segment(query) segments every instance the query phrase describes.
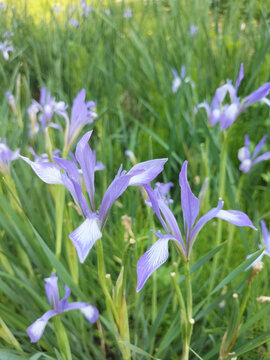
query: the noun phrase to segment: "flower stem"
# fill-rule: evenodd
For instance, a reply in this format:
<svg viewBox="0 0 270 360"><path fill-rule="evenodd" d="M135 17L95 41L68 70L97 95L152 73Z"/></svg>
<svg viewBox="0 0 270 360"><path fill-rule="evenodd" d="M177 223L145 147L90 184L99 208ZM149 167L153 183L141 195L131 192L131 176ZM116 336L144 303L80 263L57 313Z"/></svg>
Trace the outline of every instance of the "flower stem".
<svg viewBox="0 0 270 360"><path fill-rule="evenodd" d="M56 218L56 258L59 259L61 254L62 243L62 239L63 219L64 207L65 193L65 189L62 185L57 185L56 192L55 214Z"/></svg>
<svg viewBox="0 0 270 360"><path fill-rule="evenodd" d="M119 319L117 311L107 287L107 285L105 275L104 261L103 250L102 240L100 239L96 241L97 248L98 268L98 274L100 282L100 284L104 293L106 299L110 308L111 309L107 309L113 314L114 321L118 324L119 323Z"/></svg>
<svg viewBox="0 0 270 360"><path fill-rule="evenodd" d="M219 189L219 197L224 198L225 188L226 182L226 178L227 156L227 147L228 137L225 131L223 131L222 134L222 147L220 159L220 168ZM218 219L217 231L216 244L216 248L220 245L222 237L222 220ZM213 262L213 266L212 273L216 273L217 265L219 261L219 254L217 254L214 258ZM209 293L212 291L214 284L215 280L214 276L210 284Z"/></svg>
<svg viewBox="0 0 270 360"><path fill-rule="evenodd" d="M186 261L184 264L185 277L186 293L186 300L187 306L186 317L187 315L186 324L187 331L186 338L186 343L184 344L184 348L183 350L188 353L184 355L186 356L184 357L183 355L183 359L188 359L189 355L189 348L193 327L194 321L192 317L192 287L190 275L189 261Z"/></svg>
<svg viewBox="0 0 270 360"><path fill-rule="evenodd" d="M57 340L57 341L62 357L63 360L72 360L72 356L69 343L68 337L64 326L59 316L55 316L53 321L54 321L55 332Z"/></svg>

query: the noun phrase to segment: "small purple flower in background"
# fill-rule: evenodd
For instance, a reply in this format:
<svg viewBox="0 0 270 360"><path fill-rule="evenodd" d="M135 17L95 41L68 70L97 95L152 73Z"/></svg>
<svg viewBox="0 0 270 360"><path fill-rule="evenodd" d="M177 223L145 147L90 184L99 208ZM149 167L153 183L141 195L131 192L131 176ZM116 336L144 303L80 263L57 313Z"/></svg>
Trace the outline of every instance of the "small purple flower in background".
<svg viewBox="0 0 270 360"><path fill-rule="evenodd" d="M14 52L14 48L13 48L12 44L9 43L8 40L3 41L5 42L0 42L0 51L2 51L3 56L5 60L8 60L9 58L9 52Z"/></svg>
<svg viewBox="0 0 270 360"><path fill-rule="evenodd" d="M98 116L95 111L96 105L94 101L85 102L86 93L84 88L77 95L73 103L71 110L71 116L70 120L66 113L64 116L66 120L65 141L65 151L68 151L80 133L84 126L88 124L92 124L93 122Z"/></svg>
<svg viewBox="0 0 270 360"><path fill-rule="evenodd" d="M192 24L191 26L190 24L190 33L192 37L195 35L198 30L198 26Z"/></svg>
<svg viewBox="0 0 270 360"><path fill-rule="evenodd" d="M81 0L81 2L80 6L82 11L82 15L86 16L93 10L92 6L88 5L86 5L86 0Z"/></svg>
<svg viewBox="0 0 270 360"><path fill-rule="evenodd" d="M210 106L205 102L198 105L198 108L205 108L209 121L212 126L219 122L221 130L226 129L233 124L240 115L246 108L259 101L267 102L268 99L264 98L270 93L270 82L266 83L246 97L242 100L237 96L237 92L241 82L244 77L243 63L241 64L240 71L235 86L232 85L230 80L227 80L227 83L216 90L214 97ZM229 104L222 105L225 98L228 93L229 93L231 103Z"/></svg>
<svg viewBox="0 0 270 360"><path fill-rule="evenodd" d="M58 284L58 278L54 273L48 278L44 278L45 284L45 289L46 293L49 303L52 307L52 309L46 312L43 316L38 319L31 325L27 328L27 332L30 338L31 342L37 342L42 336L48 321L55 316L71 310L80 310L86 318L90 323L94 323L98 319L99 315L98 309L91 305L87 302L76 302L68 303L68 299L71 294L71 292L68 286L65 286L65 296L61 300L59 299Z"/></svg>
<svg viewBox="0 0 270 360"><path fill-rule="evenodd" d="M265 222L262 219L261 224L262 233L263 237L262 240L262 244L259 245L259 249L263 249L261 248L265 247L265 249L259 257L245 270L247 270L257 264L261 262L264 255L268 255L266 256L270 257L270 235L266 226ZM251 257L254 254L251 254L247 256L247 259Z"/></svg>
<svg viewBox="0 0 270 360"><path fill-rule="evenodd" d="M36 123L36 116L38 112L40 113L38 117L43 133L48 125L55 128L60 129L62 128L58 125L50 121L55 113L60 116L64 117L68 114L66 113L67 105L63 101L57 102L55 101L55 97L52 97L49 91L47 91L45 87L42 87L40 91L40 98L39 102L33 99L32 103L28 109L28 113L31 121L31 129L30 133L34 134L37 130Z"/></svg>
<svg viewBox="0 0 270 360"><path fill-rule="evenodd" d="M6 7L4 3L5 2L0 2L0 9L4 9L2 10L6 9Z"/></svg>
<svg viewBox="0 0 270 360"><path fill-rule="evenodd" d="M78 20L74 18L70 18L69 23L70 25L76 28L78 28L80 24Z"/></svg>
<svg viewBox="0 0 270 360"><path fill-rule="evenodd" d="M3 38L6 38L7 39L15 35L13 34L15 33L7 31L3 34Z"/></svg>
<svg viewBox="0 0 270 360"><path fill-rule="evenodd" d="M15 99L12 93L10 92L6 92L6 97L13 112L15 116L18 114L16 106Z"/></svg>
<svg viewBox="0 0 270 360"><path fill-rule="evenodd" d="M61 158L55 157L53 159L56 164L48 162L32 162L27 157L20 157L29 164L37 175L45 182L49 184L60 184L65 186L71 194L78 208L85 218L84 222L75 230L69 236L75 246L80 262L84 262L89 252L97 240L102 237L102 230L114 201L120 197L129 186L139 186L150 183L162 170L167 159L160 159L152 160L137 164L128 172L122 170L122 165L116 176L105 192L98 213L96 209L94 196L95 192L94 178L96 167L96 156L88 144L92 131L84 135L78 143L76 148L75 157L73 162ZM80 173L77 162L80 164L85 186L89 197L89 205L83 194L80 179Z"/></svg>
<svg viewBox="0 0 270 360"><path fill-rule="evenodd" d="M190 82L190 78L188 77L186 77L186 68L183 64L181 67L180 77L177 72L176 69L172 68L172 72L174 77L172 85L172 92L175 93L177 92L182 83L182 81L186 83ZM192 86L194 86L193 84Z"/></svg>
<svg viewBox="0 0 270 360"><path fill-rule="evenodd" d="M105 14L109 16L111 13L110 9L106 9L105 12Z"/></svg>
<svg viewBox="0 0 270 360"><path fill-rule="evenodd" d="M245 173L248 173L253 166L259 162L270 159L270 152L267 152L262 155L258 157L257 156L261 151L264 144L266 140L267 136L263 136L263 137L257 145L254 150L253 154L251 156L249 148L250 142L248 135L246 135L245 138L245 146L239 149L238 154L238 158L241 162L239 169Z"/></svg>
<svg viewBox="0 0 270 360"><path fill-rule="evenodd" d="M123 16L127 19L131 18L132 16L132 9L130 8L128 8L124 10L124 15Z"/></svg>
<svg viewBox="0 0 270 360"><path fill-rule="evenodd" d="M166 204L174 203L173 202L173 201L169 196L169 194L170 188L174 186L175 185L171 182L167 183L163 183L157 182L156 184L155 182L154 192L157 198L161 197ZM145 201L148 206L152 207L152 205L151 201L147 200Z"/></svg>
<svg viewBox="0 0 270 360"><path fill-rule="evenodd" d="M19 158L19 153L20 149L17 149L13 152L6 144L6 139L3 139L3 142L0 138L0 173L9 175L10 173L10 165L11 161L15 160Z"/></svg>
<svg viewBox="0 0 270 360"><path fill-rule="evenodd" d="M187 161L185 161L179 175L179 182L181 190L181 201L184 223L184 229L185 237L183 238L174 215L167 205L162 196L158 192L153 190L148 184L144 186L148 194L153 209L160 221L165 231L165 235L160 232L154 234L159 238L139 260L137 266L137 291L141 290L143 286L152 273L162 265L168 258L168 241L173 240L184 262L188 260L194 243L197 236L206 223L215 217L225 220L237 226L248 226L256 230L248 216L241 211L231 210L222 210L224 202L220 199L217 207L212 209L199 219L194 227L194 224L199 213L199 208L200 204L199 200L191 191L187 178Z"/></svg>

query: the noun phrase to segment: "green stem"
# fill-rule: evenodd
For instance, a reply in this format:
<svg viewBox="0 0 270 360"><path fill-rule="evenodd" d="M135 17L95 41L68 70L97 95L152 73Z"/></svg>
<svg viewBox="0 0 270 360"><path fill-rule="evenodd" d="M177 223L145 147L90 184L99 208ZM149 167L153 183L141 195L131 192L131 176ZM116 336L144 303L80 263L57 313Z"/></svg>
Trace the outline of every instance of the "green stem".
<svg viewBox="0 0 270 360"><path fill-rule="evenodd" d="M223 131L222 134L222 147L220 159L220 168L219 189L219 197L224 198L225 189L226 181L226 177L227 155L227 141L228 137L225 131ZM216 242L215 246L217 247L221 244L222 234L222 219L218 219L217 232ZM219 254L217 254L214 259L213 262L213 266L212 273L215 273L219 262ZM214 276L210 284L209 292L211 292L213 288L215 280Z"/></svg>
<svg viewBox="0 0 270 360"><path fill-rule="evenodd" d="M105 275L104 259L103 252L103 247L102 240L100 239L96 241L97 248L98 268L98 274L101 286L109 306L109 312L113 313L114 320L118 326L119 321L119 317L115 306L113 302L110 294L108 290Z"/></svg>
<svg viewBox="0 0 270 360"><path fill-rule="evenodd" d="M63 221L64 207L65 193L65 189L62 185L58 185L56 189L56 201L55 205L56 223L56 258L59 259L61 254L62 244L62 237Z"/></svg>
<svg viewBox="0 0 270 360"><path fill-rule="evenodd" d="M63 360L72 360L72 356L69 343L68 337L64 326L61 321L60 316L55 316L53 320L54 321L55 333L57 340L57 341L62 357Z"/></svg>
<svg viewBox="0 0 270 360"><path fill-rule="evenodd" d="M190 275L189 261L186 261L184 264L185 277L186 293L187 313L186 311L187 317L187 322L186 320L187 326L187 333L186 342L185 346L189 348L192 332L193 328L194 320L192 317L192 287ZM186 358L188 359L188 353Z"/></svg>

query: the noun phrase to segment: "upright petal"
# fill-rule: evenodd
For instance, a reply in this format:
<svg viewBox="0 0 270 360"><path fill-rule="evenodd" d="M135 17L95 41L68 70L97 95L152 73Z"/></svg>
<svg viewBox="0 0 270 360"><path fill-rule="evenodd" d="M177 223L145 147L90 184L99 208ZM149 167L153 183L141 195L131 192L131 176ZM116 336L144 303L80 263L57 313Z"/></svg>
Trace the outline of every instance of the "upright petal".
<svg viewBox="0 0 270 360"><path fill-rule="evenodd" d="M59 302L59 311L60 313L64 312L68 305L68 298L70 297L71 293L71 292L70 288L66 285L65 286L65 294L64 298L62 298Z"/></svg>
<svg viewBox="0 0 270 360"><path fill-rule="evenodd" d="M58 310L59 301L58 284L58 277L54 274L53 274L48 278L46 278L44 279L45 283L45 289L48 300L51 306L52 306L56 309L54 310Z"/></svg>
<svg viewBox="0 0 270 360"><path fill-rule="evenodd" d="M266 226L265 222L262 219L261 224L262 231L263 237L263 242L266 248L265 252L270 258L270 235Z"/></svg>
<svg viewBox="0 0 270 360"><path fill-rule="evenodd" d="M89 131L84 135L78 143L76 149L76 158L79 163L81 167L85 183L86 188L89 196L92 209L93 212L95 212L95 208L94 195L95 192L94 179L96 160L95 152L91 150L90 146L87 144L93 131Z"/></svg>
<svg viewBox="0 0 270 360"><path fill-rule="evenodd" d="M236 80L235 89L237 93L238 88L240 85L240 84L244 77L244 64L242 63L240 67L240 69L237 81Z"/></svg>
<svg viewBox="0 0 270 360"><path fill-rule="evenodd" d="M253 153L252 158L253 159L257 158L256 157L260 152L267 138L267 135L265 135L256 146Z"/></svg>
<svg viewBox="0 0 270 360"><path fill-rule="evenodd" d="M43 181L48 184L59 184L63 185L62 174L59 168L55 164L48 162L33 162L29 159L27 157L21 156L19 157L21 158L30 165L38 177Z"/></svg>
<svg viewBox="0 0 270 360"><path fill-rule="evenodd" d="M144 189L145 189L148 195L150 203L152 204L152 207L167 234L169 234L170 233L166 223L163 218L160 212L160 210L157 196L156 194L149 184L145 184L147 185L144 185Z"/></svg>
<svg viewBox="0 0 270 360"><path fill-rule="evenodd" d="M109 186L105 193L103 198L102 201L99 212L99 220L100 218L101 230L103 227L105 222L108 215L108 213L116 199L121 196L128 186L131 178L131 176L125 174L120 176L116 176L115 178Z"/></svg>
<svg viewBox="0 0 270 360"><path fill-rule="evenodd" d="M126 174L132 177L131 178L129 184L131 186L135 186L147 184L151 182L154 178L156 178L159 173L163 171L164 167L164 165L168 159L166 158L162 158L164 159L156 159L143 162L140 163L133 166L131 170Z"/></svg>
<svg viewBox="0 0 270 360"><path fill-rule="evenodd" d="M182 208L185 227L185 231L187 238L188 238L195 221L198 215L199 211L199 201L197 197L193 194L190 188L190 186L187 179L187 166L188 162L186 161L185 161L182 167L181 171L179 175L179 182L181 189L181 202Z"/></svg>
<svg viewBox="0 0 270 360"><path fill-rule="evenodd" d="M165 220L169 227L171 231L169 232L179 241L181 249L182 249L183 255L185 255L185 249L182 237L181 232L179 228L176 220L172 212L167 205L163 199L159 199L158 202L159 207L163 215Z"/></svg>
<svg viewBox="0 0 270 360"><path fill-rule="evenodd" d="M153 244L150 248L146 253L142 255L137 264L137 292L141 290L147 280L155 270L159 268L168 258L168 240L176 240L172 237L168 236L163 236Z"/></svg>
<svg viewBox="0 0 270 360"><path fill-rule="evenodd" d="M86 219L79 227L72 232L69 236L75 247L79 258L80 262L83 263L94 244L98 239L102 237L102 233L101 233L99 225L99 220L95 214Z"/></svg>
<svg viewBox="0 0 270 360"><path fill-rule="evenodd" d="M29 336L32 343L34 343L38 341L42 336L46 326L49 319L58 314L57 313L55 310L49 310L40 318L38 319L31 325L27 328L27 332Z"/></svg>
<svg viewBox="0 0 270 360"><path fill-rule="evenodd" d="M255 230L257 230L249 218L246 214L240 211L234 210L220 210L216 215L216 217L220 218L233 224L240 227L244 226L248 226Z"/></svg>

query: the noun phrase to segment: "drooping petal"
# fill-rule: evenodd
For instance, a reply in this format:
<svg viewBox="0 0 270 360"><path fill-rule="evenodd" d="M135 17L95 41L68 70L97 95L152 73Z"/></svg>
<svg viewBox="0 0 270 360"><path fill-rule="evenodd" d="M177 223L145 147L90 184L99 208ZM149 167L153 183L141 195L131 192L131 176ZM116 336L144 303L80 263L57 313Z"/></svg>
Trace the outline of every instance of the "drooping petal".
<svg viewBox="0 0 270 360"><path fill-rule="evenodd" d="M20 155L20 159L21 158L30 165L38 177L43 181L48 184L59 184L63 185L62 174L59 168L55 164L48 162L32 162L31 160L26 157Z"/></svg>
<svg viewBox="0 0 270 360"><path fill-rule="evenodd" d="M96 215L89 217L76 229L72 232L69 236L75 247L79 258L80 262L83 263L94 244L98 239L102 237L102 234L100 230L99 221Z"/></svg>
<svg viewBox="0 0 270 360"><path fill-rule="evenodd" d="M45 278L44 280L45 282L45 289L48 300L51 306L53 306L57 311L58 309L59 302L58 283L58 277L54 274L52 274L49 278Z"/></svg>
<svg viewBox="0 0 270 360"><path fill-rule="evenodd" d="M190 238L190 242L187 247L188 251L188 257L190 253L193 245L197 236L200 231L208 221L212 220L215 216L216 217L219 212L222 208L224 204L224 203L220 197L219 199L218 205L217 207L212 209L205 214L205 215L200 218L194 227L191 233Z"/></svg>
<svg viewBox="0 0 270 360"><path fill-rule="evenodd" d="M49 319L58 314L57 313L55 310L49 310L40 318L38 319L31 325L27 328L27 332L29 336L32 343L34 343L38 341L42 336L46 326Z"/></svg>
<svg viewBox="0 0 270 360"><path fill-rule="evenodd" d="M269 160L270 158L270 152L266 152L266 153L260 156L256 159L253 161L252 165L254 165L262 161Z"/></svg>
<svg viewBox="0 0 270 360"><path fill-rule="evenodd" d="M250 158L246 158L248 159L244 159L241 164L240 163L239 169L245 173L248 173L252 166L253 166L252 162Z"/></svg>
<svg viewBox="0 0 270 360"><path fill-rule="evenodd" d="M220 126L221 130L225 130L226 129L233 124L239 115L239 105L235 103L232 103L224 110L220 118Z"/></svg>
<svg viewBox="0 0 270 360"><path fill-rule="evenodd" d="M162 158L164 159L156 159L143 162L140 163L133 166L131 170L126 174L130 176L131 176L130 183L129 181L129 186L138 186L150 183L154 178L156 178L159 173L163 171L164 167L164 165L168 159L166 158Z"/></svg>
<svg viewBox="0 0 270 360"><path fill-rule="evenodd" d="M79 163L81 167L85 183L86 188L89 196L92 209L93 213L95 210L94 194L95 192L94 179L96 160L95 152L91 150L90 146L87 144L90 138L93 131L89 131L84 135L78 143L76 149L76 158Z"/></svg>
<svg viewBox="0 0 270 360"><path fill-rule="evenodd" d="M257 158L256 157L260 152L267 138L267 135L265 135L256 146L253 153L252 158L253 159Z"/></svg>
<svg viewBox="0 0 270 360"><path fill-rule="evenodd" d="M210 111L211 113L210 107L206 101L203 101L205 102L199 104L197 107L198 108L204 108L206 111L208 118L210 118Z"/></svg>
<svg viewBox="0 0 270 360"><path fill-rule="evenodd" d="M91 305L89 305L84 308L81 309L81 311L86 318L90 323L93 323L98 320L99 314L99 312L97 308Z"/></svg>
<svg viewBox="0 0 270 360"><path fill-rule="evenodd" d="M115 200L122 195L129 185L130 180L131 176L125 174L120 176L116 176L115 178L109 186L105 193L103 198L102 201L99 212L99 217L101 226L101 230L102 229L108 215L108 213L112 206Z"/></svg>
<svg viewBox="0 0 270 360"><path fill-rule="evenodd" d="M217 217L224 220L229 222L237 226L248 226L255 230L257 230L249 218L246 214L240 211L234 210L221 210L216 214L216 218Z"/></svg>
<svg viewBox="0 0 270 360"><path fill-rule="evenodd" d="M164 236L156 241L150 248L147 252L142 255L137 264L137 292L141 290L147 280L155 270L157 270L168 258L168 240L176 240L172 237L168 236Z"/></svg>
<svg viewBox="0 0 270 360"><path fill-rule="evenodd" d="M188 162L186 161L185 161L180 172L179 177L179 182L181 190L181 202L182 208L185 227L185 232L187 236L188 237L190 233L199 212L199 201L197 197L193 194L190 188L190 186L187 179L187 166Z"/></svg>
<svg viewBox="0 0 270 360"><path fill-rule="evenodd" d="M91 305L87 302L86 303L80 302L74 302L67 305L64 311L68 311L72 310L79 309L90 323L94 323L98 319L99 315L99 312L97 308Z"/></svg>

